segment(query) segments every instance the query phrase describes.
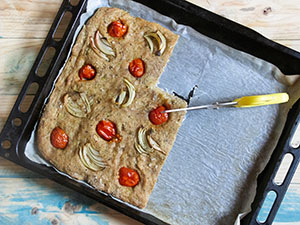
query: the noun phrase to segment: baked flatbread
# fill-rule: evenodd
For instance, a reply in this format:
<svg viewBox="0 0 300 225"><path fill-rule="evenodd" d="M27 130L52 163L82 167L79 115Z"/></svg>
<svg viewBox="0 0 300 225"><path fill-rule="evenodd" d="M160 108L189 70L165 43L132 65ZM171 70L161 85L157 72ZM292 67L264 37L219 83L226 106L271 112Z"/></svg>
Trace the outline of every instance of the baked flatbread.
<svg viewBox="0 0 300 225"><path fill-rule="evenodd" d="M187 107L184 100L168 94L155 86L164 69L176 43L178 36L158 24L149 22L139 18L134 18L124 11L116 8L100 8L82 29L73 48L72 53L58 80L46 106L39 124L37 135L39 153L59 170L77 179L86 181L97 189L103 191L131 204L141 208L145 207L156 182L163 164L175 141L176 135L184 117L184 112L169 114L168 121L160 125L155 125L149 121L149 112L162 104L172 108ZM148 43L144 37L145 33L161 31L168 42L164 53L159 56L150 51ZM94 37L97 30L115 52L115 56L107 55L108 61L92 49L90 37ZM119 141L106 141L97 132L97 125L101 120L112 121L115 125L119 137ZM152 151L146 152L139 152L135 146L136 141L139 145L138 133L139 129L145 129L158 146L160 150L150 145ZM131 187L119 184L120 172L121 167L130 168L139 174L139 183ZM131 104L126 107L115 103L117 97L123 90L127 90L125 79L134 86L135 96ZM121 21L129 27L127 33L121 38L111 37L106 29L112 21ZM68 142L66 147L62 149L54 147L51 141L51 132L58 127L68 135ZM129 71L128 66L131 61L139 57L145 62L145 74L138 78L133 76ZM79 75L80 69L87 64L92 65L97 72L93 80L82 80ZM85 165L88 161L95 166L94 158L103 160L103 167L96 171ZM83 154L84 149L91 147L93 156ZM82 157L88 157L84 164Z"/></svg>

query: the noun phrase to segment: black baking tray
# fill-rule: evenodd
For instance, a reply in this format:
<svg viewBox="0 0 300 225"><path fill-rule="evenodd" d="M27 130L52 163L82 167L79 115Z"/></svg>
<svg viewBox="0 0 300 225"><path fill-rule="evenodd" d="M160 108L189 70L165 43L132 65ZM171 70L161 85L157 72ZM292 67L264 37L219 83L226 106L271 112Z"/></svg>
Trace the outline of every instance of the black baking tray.
<svg viewBox="0 0 300 225"><path fill-rule="evenodd" d="M45 99L49 94L59 71L66 59L68 50L70 47L75 30L79 24L79 19L82 13L86 11L87 0L82 0L74 7L68 0L64 0L56 16L47 36L10 114L0 136L0 156L5 158L33 171L37 172L65 186L69 187L145 224L167 224L156 217L137 210L113 199L111 196L100 193L91 187L75 181L60 174L53 169L46 166L35 163L26 158L24 151L44 104ZM265 60L277 66L284 74L289 75L300 74L300 53L272 41L252 30L185 1L175 0L134 0L145 5L161 13L174 19L177 23L187 25L207 36L235 48ZM300 100L298 100L288 114L288 118L278 144L273 153L264 171L259 175L258 180L257 193L254 201L251 206L252 210L249 214L242 219L242 224L266 224L271 224L274 218L299 162L300 155L300 151L291 147L289 143L297 127L300 120ZM283 183L279 186L274 184L273 180L283 158L286 153L292 154L294 158ZM261 223L257 222L257 216L261 208L267 193L272 190L276 192L277 197L265 222ZM46 51L49 47L53 47L56 51L48 69L43 77L38 76L37 72ZM32 83L38 83L38 89L27 112L21 112L20 107L28 89ZM56 41L53 36L65 12L69 12L73 15L61 40ZM17 125L13 122L17 117L22 121L22 125Z"/></svg>

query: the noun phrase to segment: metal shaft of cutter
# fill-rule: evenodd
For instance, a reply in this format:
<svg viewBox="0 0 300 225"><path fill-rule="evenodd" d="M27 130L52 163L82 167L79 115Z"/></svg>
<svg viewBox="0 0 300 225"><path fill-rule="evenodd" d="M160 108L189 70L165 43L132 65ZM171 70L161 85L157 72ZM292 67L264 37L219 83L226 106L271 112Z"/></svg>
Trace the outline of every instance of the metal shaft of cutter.
<svg viewBox="0 0 300 225"><path fill-rule="evenodd" d="M195 106L191 107L175 109L172 109L164 111L164 112L168 113L173 112L186 111L202 109L216 109L224 107L232 107L238 104L236 103L238 102L220 102L222 103L217 102L216 103L208 105Z"/></svg>

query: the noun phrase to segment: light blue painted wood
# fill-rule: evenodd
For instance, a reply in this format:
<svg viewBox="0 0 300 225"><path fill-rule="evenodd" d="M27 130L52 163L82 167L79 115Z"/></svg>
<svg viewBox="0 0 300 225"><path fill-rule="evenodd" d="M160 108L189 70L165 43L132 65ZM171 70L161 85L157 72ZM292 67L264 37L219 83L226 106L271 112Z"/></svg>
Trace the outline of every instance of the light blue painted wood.
<svg viewBox="0 0 300 225"><path fill-rule="evenodd" d="M274 223L277 224L287 225L291 224L296 225L300 225L300 185L298 184L291 184L282 202L274 220ZM260 212L258 218L259 221L262 221L262 219L267 217L268 215L269 210L272 205L274 200L273 196L269 195L266 199Z"/></svg>
<svg viewBox="0 0 300 225"><path fill-rule="evenodd" d="M41 176L26 169L16 165L4 159L0 159L0 225L23 224L94 224L107 225L124 224L137 225L139 223L89 198Z"/></svg>
<svg viewBox="0 0 300 225"><path fill-rule="evenodd" d="M98 204L93 200L70 190L45 178L1 178L0 181L0 220L3 225L3 221L8 222L12 222L15 224L21 224L25 222L32 222L32 224L37 224L56 220L61 223L61 222L68 223L68 218L63 217L73 216L75 218L74 214L81 214L88 215L85 220L96 222L99 224L109 224L107 218L106 220L101 217L102 214L113 214L110 209L100 204ZM15 218L11 218L12 215Z"/></svg>
<svg viewBox="0 0 300 225"><path fill-rule="evenodd" d="M287 192L281 205L275 218L276 223L277 222L286 222L293 223L298 222L299 225L300 225L300 184L291 184L289 187Z"/></svg>
<svg viewBox="0 0 300 225"><path fill-rule="evenodd" d="M42 177L38 174L16 165L4 159L0 158L0 225L13 224L75 224L110 224L108 225L120 224L137 225L139 223L91 199L54 182ZM290 187L281 206L275 219L275 224L286 225L295 225L300 224L300 183L293 183ZM267 198L266 206L271 205L271 201ZM266 213L266 208L263 208L263 213Z"/></svg>
<svg viewBox="0 0 300 225"><path fill-rule="evenodd" d="M64 224L127 224L133 225L138 223L100 204L93 200L60 185L46 179L36 173L29 171L6 160L0 158L0 225L27 224L53 224L57 223ZM38 1L22 1L4 1L2 5L3 15L2 25L6 27L12 26L17 28L17 32L12 29L8 29L6 36L19 38L2 44L2 49L6 47L5 62L1 69L8 68L8 71L2 69L2 82L7 82L3 86L2 94L18 94L20 89L37 54L42 43L41 39L31 39L34 37L44 38L62 1L55 1L57 6L53 5L50 1L42 4ZM275 224L286 225L292 225L300 224L300 186L299 182L290 187L275 219ZM32 32L23 28L23 24L27 25L30 24L34 27L38 27L37 32ZM6 116L0 118L0 128L3 128ZM15 22L15 26L12 25L14 20L10 18L12 14L16 18ZM10 110L2 112L2 116L8 114ZM39 16L42 20L36 20ZM27 40L22 37L31 38ZM42 15L46 15L44 19Z"/></svg>

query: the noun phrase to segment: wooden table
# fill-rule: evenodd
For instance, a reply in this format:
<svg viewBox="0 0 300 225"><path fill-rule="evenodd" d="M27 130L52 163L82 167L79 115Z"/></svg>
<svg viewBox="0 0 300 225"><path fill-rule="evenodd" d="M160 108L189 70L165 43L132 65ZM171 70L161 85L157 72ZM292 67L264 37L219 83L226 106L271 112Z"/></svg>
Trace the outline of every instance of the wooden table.
<svg viewBox="0 0 300 225"><path fill-rule="evenodd" d="M4 159L0 158L0 224L112 224L128 224L133 225L139 223L71 190L53 182L33 172L27 170ZM2 0L0 6L0 118L0 130L2 128L27 75L46 36L61 3L61 0ZM210 10L254 29L271 39L294 49L300 51L300 0L220 0L216 1L206 0L189 0L192 2ZM295 225L300 223L300 169L298 169L285 199L280 208L274 224Z"/></svg>

